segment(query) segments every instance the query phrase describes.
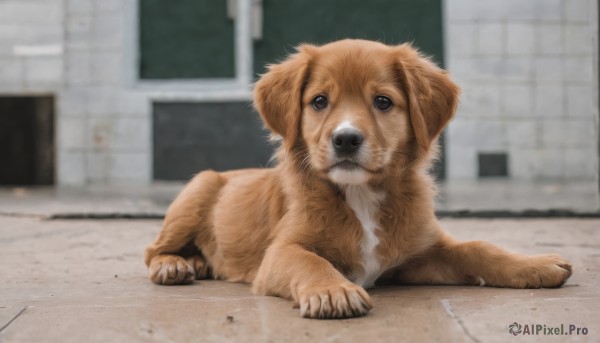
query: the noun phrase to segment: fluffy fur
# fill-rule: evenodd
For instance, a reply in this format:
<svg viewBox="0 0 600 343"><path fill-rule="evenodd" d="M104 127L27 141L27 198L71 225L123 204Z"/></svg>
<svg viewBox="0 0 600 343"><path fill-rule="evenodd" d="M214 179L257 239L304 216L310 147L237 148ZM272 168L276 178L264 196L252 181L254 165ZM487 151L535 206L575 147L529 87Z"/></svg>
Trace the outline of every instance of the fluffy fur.
<svg viewBox="0 0 600 343"><path fill-rule="evenodd" d="M152 281L159 284L182 284L209 277L252 284L253 293L278 296L294 300L305 318L341 318L365 315L373 306L365 289L376 283L457 284L520 288L560 287L571 274L571 264L557 255L527 256L508 252L485 242L458 242L443 232L434 214L434 183L426 171L437 149L436 139L454 114L460 90L444 72L409 45L389 46L364 40L344 40L321 46L304 45L284 62L271 66L254 87L255 105L266 125L281 141L276 168L222 172L206 171L199 174L185 187L169 208L162 231L146 251L145 260ZM359 150L350 157L341 156L332 146L332 135L340 130L353 130L364 137ZM376 96L385 96L392 100L391 109L382 111L373 104ZM327 108L316 110L311 103L320 95L328 98Z"/></svg>

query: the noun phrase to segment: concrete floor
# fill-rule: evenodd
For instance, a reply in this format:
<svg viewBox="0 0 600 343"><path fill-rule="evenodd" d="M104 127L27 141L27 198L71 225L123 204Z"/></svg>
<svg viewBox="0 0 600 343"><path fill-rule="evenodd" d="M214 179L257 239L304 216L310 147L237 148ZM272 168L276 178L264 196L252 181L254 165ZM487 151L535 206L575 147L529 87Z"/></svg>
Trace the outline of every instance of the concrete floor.
<svg viewBox="0 0 600 343"><path fill-rule="evenodd" d="M600 341L600 322L597 317L600 306L600 219L511 220L446 219L442 222L449 232L462 239L484 239L518 252L535 253L557 252L570 259L574 266L574 274L565 286L559 289L520 290L479 287L462 287L398 286L370 290L375 307L368 316L356 319L323 321L302 319L289 301L273 297L252 296L247 285L205 280L188 286L157 286L148 281L142 259L143 250L160 228L161 220L47 220L31 217L0 216L0 342L126 342L159 341L188 342L194 341L235 342L396 342L401 341L482 342L545 341L552 337L541 335L514 337L508 332L509 325L515 322L521 325L530 324L586 328L587 335L555 337L554 341Z"/></svg>

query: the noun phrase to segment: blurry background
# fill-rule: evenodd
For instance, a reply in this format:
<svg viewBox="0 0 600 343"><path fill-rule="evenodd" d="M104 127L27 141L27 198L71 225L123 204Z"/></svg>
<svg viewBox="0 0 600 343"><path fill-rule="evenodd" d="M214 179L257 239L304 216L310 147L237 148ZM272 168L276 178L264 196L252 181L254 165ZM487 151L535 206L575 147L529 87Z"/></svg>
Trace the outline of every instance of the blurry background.
<svg viewBox="0 0 600 343"><path fill-rule="evenodd" d="M324 43L346 37L372 39L391 44L412 42L449 71L463 90L460 107L443 140L443 157L434 170L441 184L440 208L450 210L568 210L596 213L600 207L599 195L598 44L598 3L592 0L303 0L289 1L263 0L0 0L0 185L46 185L112 188L130 184L156 188L168 181L186 181L202 168L224 169L265 166L273 150L251 105L251 84L264 70L265 64L280 61L301 42Z"/></svg>

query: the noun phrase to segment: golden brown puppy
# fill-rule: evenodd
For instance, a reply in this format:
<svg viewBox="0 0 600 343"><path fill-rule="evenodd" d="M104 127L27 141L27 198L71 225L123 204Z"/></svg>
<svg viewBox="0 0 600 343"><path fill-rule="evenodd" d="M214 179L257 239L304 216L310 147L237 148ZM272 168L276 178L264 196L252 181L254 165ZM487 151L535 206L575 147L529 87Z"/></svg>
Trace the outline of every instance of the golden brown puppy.
<svg viewBox="0 0 600 343"><path fill-rule="evenodd" d="M252 284L254 293L286 297L299 305L302 316L313 318L339 318L365 315L371 308L371 301L365 289L378 282L482 285L519 288L560 287L572 273L570 263L557 255L527 256L508 252L485 242L458 242L442 231L434 214L434 184L427 171L437 146L436 139L453 115L458 101L459 89L444 72L409 45L389 46L364 40L344 40L318 47L305 44L284 62L270 67L256 85L254 94L256 108L269 129L282 139L276 168L221 172L203 171L189 183L169 208L163 227L155 242L147 248L145 258L151 280L159 284L180 284L209 277Z"/></svg>

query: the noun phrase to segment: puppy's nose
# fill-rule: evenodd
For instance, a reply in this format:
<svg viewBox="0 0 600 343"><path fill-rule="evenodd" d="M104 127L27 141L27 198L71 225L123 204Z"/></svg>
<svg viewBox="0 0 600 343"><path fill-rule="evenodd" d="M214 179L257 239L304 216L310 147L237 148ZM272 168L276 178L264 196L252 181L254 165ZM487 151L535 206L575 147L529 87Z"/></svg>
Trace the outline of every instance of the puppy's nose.
<svg viewBox="0 0 600 343"><path fill-rule="evenodd" d="M341 154L346 155L354 154L360 147L363 141L363 136L358 132L354 130L341 130L333 134L332 141L333 147L337 154Z"/></svg>

